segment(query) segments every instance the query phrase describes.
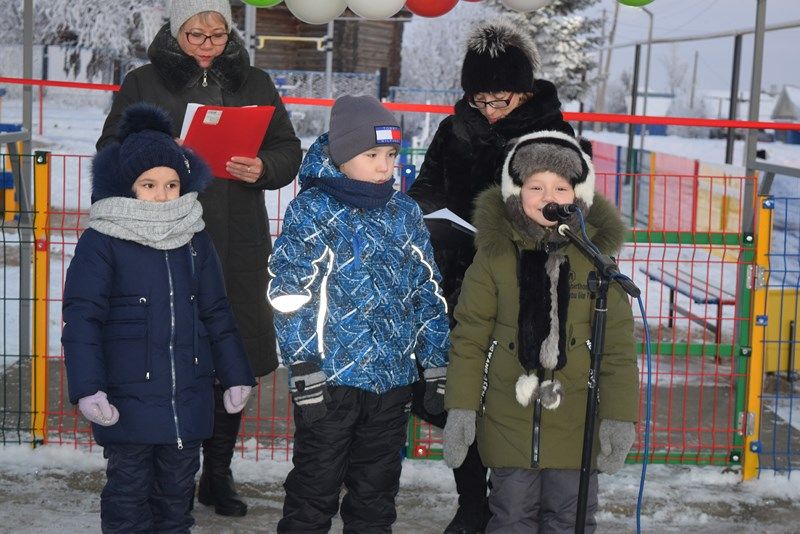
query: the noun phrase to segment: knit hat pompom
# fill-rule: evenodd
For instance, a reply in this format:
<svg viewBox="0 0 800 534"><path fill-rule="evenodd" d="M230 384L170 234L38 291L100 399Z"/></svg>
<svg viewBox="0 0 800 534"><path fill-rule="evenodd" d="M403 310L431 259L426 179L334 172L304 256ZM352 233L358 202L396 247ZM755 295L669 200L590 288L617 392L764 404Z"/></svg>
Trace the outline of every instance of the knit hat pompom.
<svg viewBox="0 0 800 534"><path fill-rule="evenodd" d="M172 121L165 111L158 107L147 103L138 103L129 107L124 111L117 129L118 134L116 140L102 148L94 158L92 166L92 202L109 197L123 197L134 198L133 185L138 177L145 172L156 167L167 167L175 170L180 180L180 191L181 195L191 192L200 192L209 184L213 177L207 164L190 150L178 145L172 136Z"/></svg>
<svg viewBox="0 0 800 534"><path fill-rule="evenodd" d="M129 107L123 112L123 116L117 128L117 139L122 142L131 135L146 130L151 130L155 132L160 132L171 137L172 133L172 122L169 116L160 108L149 104L143 103L140 105L133 105Z"/></svg>
<svg viewBox="0 0 800 534"><path fill-rule="evenodd" d="M170 8L170 28L172 36L177 38L179 30L186 21L198 14L205 12L215 12L220 14L225 21L228 31L232 30L232 18L229 0L172 0Z"/></svg>
<svg viewBox="0 0 800 534"><path fill-rule="evenodd" d="M540 67L541 61L538 50L531 36L525 33L506 20L494 20L477 26L468 37L467 50L462 67L461 84L467 96L482 92L495 93L506 91L524 93L532 90L536 72Z"/></svg>
<svg viewBox="0 0 800 534"><path fill-rule="evenodd" d="M522 136L511 143L506 155L502 170L501 187L503 199L507 200L513 196L519 196L525 179L538 172L552 172L569 180L574 189L576 200L582 201L587 208L591 207L594 198L595 174L589 145L589 154L584 148L586 142L558 131L540 131Z"/></svg>

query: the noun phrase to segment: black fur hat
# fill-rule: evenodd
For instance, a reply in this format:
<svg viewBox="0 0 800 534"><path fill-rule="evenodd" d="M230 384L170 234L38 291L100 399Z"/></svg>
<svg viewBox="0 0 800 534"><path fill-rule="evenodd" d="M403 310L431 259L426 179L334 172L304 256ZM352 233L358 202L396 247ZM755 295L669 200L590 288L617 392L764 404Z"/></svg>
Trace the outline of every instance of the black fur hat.
<svg viewBox="0 0 800 534"><path fill-rule="evenodd" d="M165 111L154 105L142 103L132 105L125 110L118 126L117 140L102 148L94 158L92 166L92 202L111 197L135 197L132 187L137 178L147 170L157 167L169 167L176 171L180 180L180 191L181 195L191 192L200 192L209 184L213 177L207 164L190 150L177 144L172 135L172 121Z"/></svg>
<svg viewBox="0 0 800 534"><path fill-rule="evenodd" d="M462 68L461 84L467 96L482 92L494 93L506 91L520 93L531 92L536 72L540 66L541 60L536 46L532 38L506 21L498 20L478 25L470 35L467 41L467 50Z"/></svg>

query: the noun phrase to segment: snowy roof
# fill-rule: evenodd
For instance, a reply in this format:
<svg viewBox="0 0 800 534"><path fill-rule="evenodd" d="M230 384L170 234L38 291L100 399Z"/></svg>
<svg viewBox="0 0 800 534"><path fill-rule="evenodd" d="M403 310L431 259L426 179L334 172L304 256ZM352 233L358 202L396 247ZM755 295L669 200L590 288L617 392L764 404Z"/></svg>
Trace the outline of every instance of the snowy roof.
<svg viewBox="0 0 800 534"><path fill-rule="evenodd" d="M730 91L720 90L710 90L702 92L701 97L706 109L709 118L718 119L728 119L729 108L730 104ZM773 110L777 100L777 96L766 92L761 92L759 106L759 121L772 121ZM738 100L737 111L737 120L748 120L748 104L750 100L750 95L749 91L740 91Z"/></svg>
<svg viewBox="0 0 800 534"><path fill-rule="evenodd" d="M800 87L788 85L785 85L778 97L771 115L772 119L778 121L789 121L796 122L800 121Z"/></svg>
<svg viewBox="0 0 800 534"><path fill-rule="evenodd" d="M668 110L674 99L674 95L663 93L651 93L647 97L647 104L646 115L651 116L667 116ZM645 102L644 95L640 93L637 97L636 115L644 115L644 106ZM630 110L630 97L626 97L626 105Z"/></svg>

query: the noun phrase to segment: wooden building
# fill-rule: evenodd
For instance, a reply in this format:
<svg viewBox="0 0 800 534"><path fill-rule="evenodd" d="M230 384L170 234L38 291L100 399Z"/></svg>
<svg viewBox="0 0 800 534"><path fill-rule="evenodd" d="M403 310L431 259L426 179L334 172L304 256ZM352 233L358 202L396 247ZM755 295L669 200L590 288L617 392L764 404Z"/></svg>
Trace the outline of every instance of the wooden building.
<svg viewBox="0 0 800 534"><path fill-rule="evenodd" d="M381 96L385 96L389 86L399 85L401 69L401 50L404 21L412 16L410 12L402 9L391 21L372 21L361 18L346 10L334 23L333 54L333 72L360 72L373 74L377 71L381 73ZM294 42L266 41L264 48L256 50L255 65L261 68L291 70L325 71L326 54L318 50L314 42ZM274 7L256 9L256 35L302 37L323 37L326 33L328 25L309 25L295 18L283 3ZM244 7L233 2L233 16L238 26L244 27Z"/></svg>

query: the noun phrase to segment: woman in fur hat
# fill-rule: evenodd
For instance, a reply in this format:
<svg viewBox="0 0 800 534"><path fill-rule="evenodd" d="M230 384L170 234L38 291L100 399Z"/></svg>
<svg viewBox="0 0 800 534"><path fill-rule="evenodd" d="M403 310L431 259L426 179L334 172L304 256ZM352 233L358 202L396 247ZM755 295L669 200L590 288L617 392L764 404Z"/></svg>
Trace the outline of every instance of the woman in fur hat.
<svg viewBox="0 0 800 534"><path fill-rule="evenodd" d="M198 195L212 179L210 170L204 162L174 141L170 118L160 109L140 103L124 111L117 138L97 153L92 166L92 201L88 228L81 236L66 275L63 306L63 342L70 400L91 423L93 435L108 460L107 481L101 496L102 532L188 532L193 523L191 512L201 441L212 435L215 376L222 388L225 413L241 413L255 382L228 302L216 252L205 229Z"/></svg>
<svg viewBox="0 0 800 534"><path fill-rule="evenodd" d="M491 185L500 182L496 172L501 166L505 145L512 139L524 134L540 130L556 130L574 136L573 128L563 120L556 88L552 83L536 77L541 62L536 46L531 37L505 21L491 21L478 26L470 34L463 63L461 81L465 96L455 104L455 113L442 121L429 147L419 173L408 194L418 202L426 214L446 207L467 221L473 221L473 203L478 194ZM486 468L482 465L477 449L473 447L462 467L454 471L459 498L459 509L445 532L449 534L469 534L481 532L488 518ZM457 229L431 227L432 239L438 265L443 276L443 290L451 311L456 304L464 274L475 252L471 238ZM441 428L445 420L443 415L433 416L424 411L422 386L418 386L414 398L414 413Z"/></svg>
<svg viewBox="0 0 800 534"><path fill-rule="evenodd" d="M587 275L594 270L592 263L554 227L541 210L547 203L576 204L587 218L587 235L605 255L618 252L623 243L625 227L613 205L594 192L594 170L589 156L574 138L557 131L543 131L521 136L503 161L501 186L492 186L477 198L474 220L477 228L475 260L467 270L454 316L457 322L452 337L445 406L449 413L444 433L444 457L449 466L460 465L476 435L481 458L491 468L489 505L492 515L485 532L574 532L590 363L589 342L594 301L587 285ZM609 474L621 468L634 439L638 405L638 373L633 341L633 316L626 294L615 284L609 291L605 349L600 376L599 435L594 466ZM594 471L590 479L586 529L592 533L597 502L597 475ZM567 222L580 234L578 214L573 214Z"/></svg>
<svg viewBox="0 0 800 534"><path fill-rule="evenodd" d="M199 198L203 207L206 226L221 260L228 295L255 376L265 376L278 366L272 310L266 298L266 289L269 278L267 263L273 245L262 191L279 189L294 180L301 160L301 148L286 111L269 75L261 69L251 67L245 45L232 25L231 10L228 0L171 0L169 23L162 27L147 50L151 63L127 74L105 123L97 148L101 148L112 140L122 111L131 103L143 101L159 105L168 111L176 128L182 124L187 102L228 106L269 105L276 109L256 158L233 157L226 168L237 180L215 179ZM214 506L217 514L232 516L245 516L247 507L235 490L230 464L240 425L241 413L227 415L222 404L222 389L216 391L214 435L203 444L203 470L197 495L201 503ZM180 129L174 129L173 136L178 137Z"/></svg>

